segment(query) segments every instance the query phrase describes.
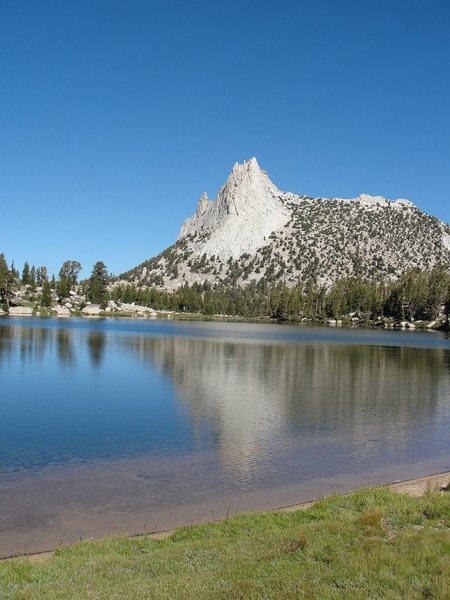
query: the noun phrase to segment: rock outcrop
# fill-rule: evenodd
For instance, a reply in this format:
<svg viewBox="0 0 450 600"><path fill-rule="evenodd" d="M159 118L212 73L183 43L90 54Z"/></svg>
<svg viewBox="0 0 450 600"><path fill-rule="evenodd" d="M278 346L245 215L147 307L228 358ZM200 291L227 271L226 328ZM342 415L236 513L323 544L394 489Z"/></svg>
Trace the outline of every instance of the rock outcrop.
<svg viewBox="0 0 450 600"><path fill-rule="evenodd" d="M70 308L66 306L62 306L56 305L52 308L52 312L56 313L57 318L58 317L69 317L71 314Z"/></svg>
<svg viewBox="0 0 450 600"><path fill-rule="evenodd" d="M95 304L91 304L84 307L81 311L82 315L85 316L99 316L102 311L101 307L99 305Z"/></svg>
<svg viewBox="0 0 450 600"><path fill-rule="evenodd" d="M265 172L260 169L257 160L253 158L241 165L236 163L226 183L220 191L215 201L209 200L205 192L200 198L195 215L186 221L182 227L178 239L196 235L207 238L202 246L203 252L210 256L216 255L226 259L230 257L236 258L245 253L253 253L259 248L265 245L269 236L273 231L282 227L289 221L290 212L284 201L284 195L270 180Z"/></svg>
<svg viewBox="0 0 450 600"><path fill-rule="evenodd" d="M12 316L32 316L34 310L30 307L24 306L10 306L9 309L9 315Z"/></svg>

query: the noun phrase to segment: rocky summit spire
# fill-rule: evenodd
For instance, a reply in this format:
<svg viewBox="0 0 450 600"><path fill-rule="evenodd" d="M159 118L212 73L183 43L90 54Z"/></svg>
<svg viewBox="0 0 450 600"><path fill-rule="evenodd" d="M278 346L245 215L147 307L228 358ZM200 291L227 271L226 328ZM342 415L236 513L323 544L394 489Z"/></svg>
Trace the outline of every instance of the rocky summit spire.
<svg viewBox="0 0 450 600"><path fill-rule="evenodd" d="M266 173L260 169L255 157L241 164L235 164L225 184L220 190L216 200L211 202L204 193L200 198L195 215L186 221L179 234L179 239L197 233L209 233L209 239L205 244L204 251L206 255L239 256L246 251L250 253L265 244L267 238L273 230L283 226L289 218L289 212L282 200L283 194L270 180Z"/></svg>
<svg viewBox="0 0 450 600"><path fill-rule="evenodd" d="M246 213L246 209L256 209L263 212L268 208L267 204L271 205L273 198L278 198L281 193L275 185L270 180L266 173L261 170L255 157L241 164L235 163L231 172L224 186L220 191L217 199L218 203L226 206L228 214L234 213L239 215L239 210ZM256 201L257 206L252 206L252 200Z"/></svg>

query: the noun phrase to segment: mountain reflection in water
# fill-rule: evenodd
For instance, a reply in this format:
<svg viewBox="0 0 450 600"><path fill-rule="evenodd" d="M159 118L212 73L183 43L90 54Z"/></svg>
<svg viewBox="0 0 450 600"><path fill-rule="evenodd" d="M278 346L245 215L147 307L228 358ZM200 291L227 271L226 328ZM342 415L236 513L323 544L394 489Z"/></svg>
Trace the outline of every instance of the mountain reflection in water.
<svg viewBox="0 0 450 600"><path fill-rule="evenodd" d="M188 407L195 427L200 428L205 422L215 429L222 462L245 472L261 457L269 455L275 450L302 451L308 454L320 453L319 447L342 438L344 443L351 445L355 460L368 455L378 446L385 454L401 455L414 441L410 434L418 427L428 428L449 411L450 364L448 351L441 349L377 346L251 344L183 338L142 338L124 340L125 344L134 349L144 363L148 362L168 375L174 383L180 401Z"/></svg>

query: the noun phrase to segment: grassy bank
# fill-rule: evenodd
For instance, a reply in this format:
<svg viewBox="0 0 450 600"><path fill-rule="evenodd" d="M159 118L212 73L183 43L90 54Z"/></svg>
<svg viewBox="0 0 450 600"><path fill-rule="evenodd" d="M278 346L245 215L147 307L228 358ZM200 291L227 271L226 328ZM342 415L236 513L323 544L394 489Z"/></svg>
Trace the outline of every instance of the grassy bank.
<svg viewBox="0 0 450 600"><path fill-rule="evenodd" d="M0 598L5 599L196 599L302 599L413 599L433 598L442 600L450 598L450 499L447 493L429 493L419 499L401 495L386 489L360 491L348 496L333 497L318 502L306 511L266 513L236 517L223 522L180 529L169 537L157 540L148 537L111 539L84 543L58 550L54 556L40 560L16 559L0 563Z"/></svg>

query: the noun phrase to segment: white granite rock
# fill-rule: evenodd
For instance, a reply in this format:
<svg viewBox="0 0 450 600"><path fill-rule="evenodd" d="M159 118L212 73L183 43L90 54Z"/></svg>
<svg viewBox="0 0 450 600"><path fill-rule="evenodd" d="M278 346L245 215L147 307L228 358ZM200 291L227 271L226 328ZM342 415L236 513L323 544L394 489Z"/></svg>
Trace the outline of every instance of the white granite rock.
<svg viewBox="0 0 450 600"><path fill-rule="evenodd" d="M200 198L195 215L186 221L180 230L179 239L191 234L211 233L209 237L202 249L207 256L218 255L223 258L238 257L244 253L252 253L265 244L272 231L281 227L289 220L289 211L281 200L283 194L270 180L266 173L261 170L255 158L241 164L235 164L227 181L220 191L215 201L209 200L204 192Z"/></svg>
<svg viewBox="0 0 450 600"><path fill-rule="evenodd" d="M130 312L135 314L144 316L148 318L156 318L157 314L155 310L149 307L145 306L138 305L134 303L119 303L117 308L121 311L130 313Z"/></svg>
<svg viewBox="0 0 450 600"><path fill-rule="evenodd" d="M33 310L31 307L21 306L16 306L14 307L10 306L9 309L9 315L12 316L30 316L33 314Z"/></svg>
<svg viewBox="0 0 450 600"><path fill-rule="evenodd" d="M57 317L68 317L72 314L67 306L68 305L62 306L57 305L52 308L52 311L55 312Z"/></svg>
<svg viewBox="0 0 450 600"><path fill-rule="evenodd" d="M68 306L61 306L57 305L52 307L52 312L55 312L57 317L70 317L70 310L66 307Z"/></svg>
<svg viewBox="0 0 450 600"><path fill-rule="evenodd" d="M100 315L102 309L101 309L99 305L93 304L91 304L82 309L81 313L84 315L89 316L96 316Z"/></svg>

